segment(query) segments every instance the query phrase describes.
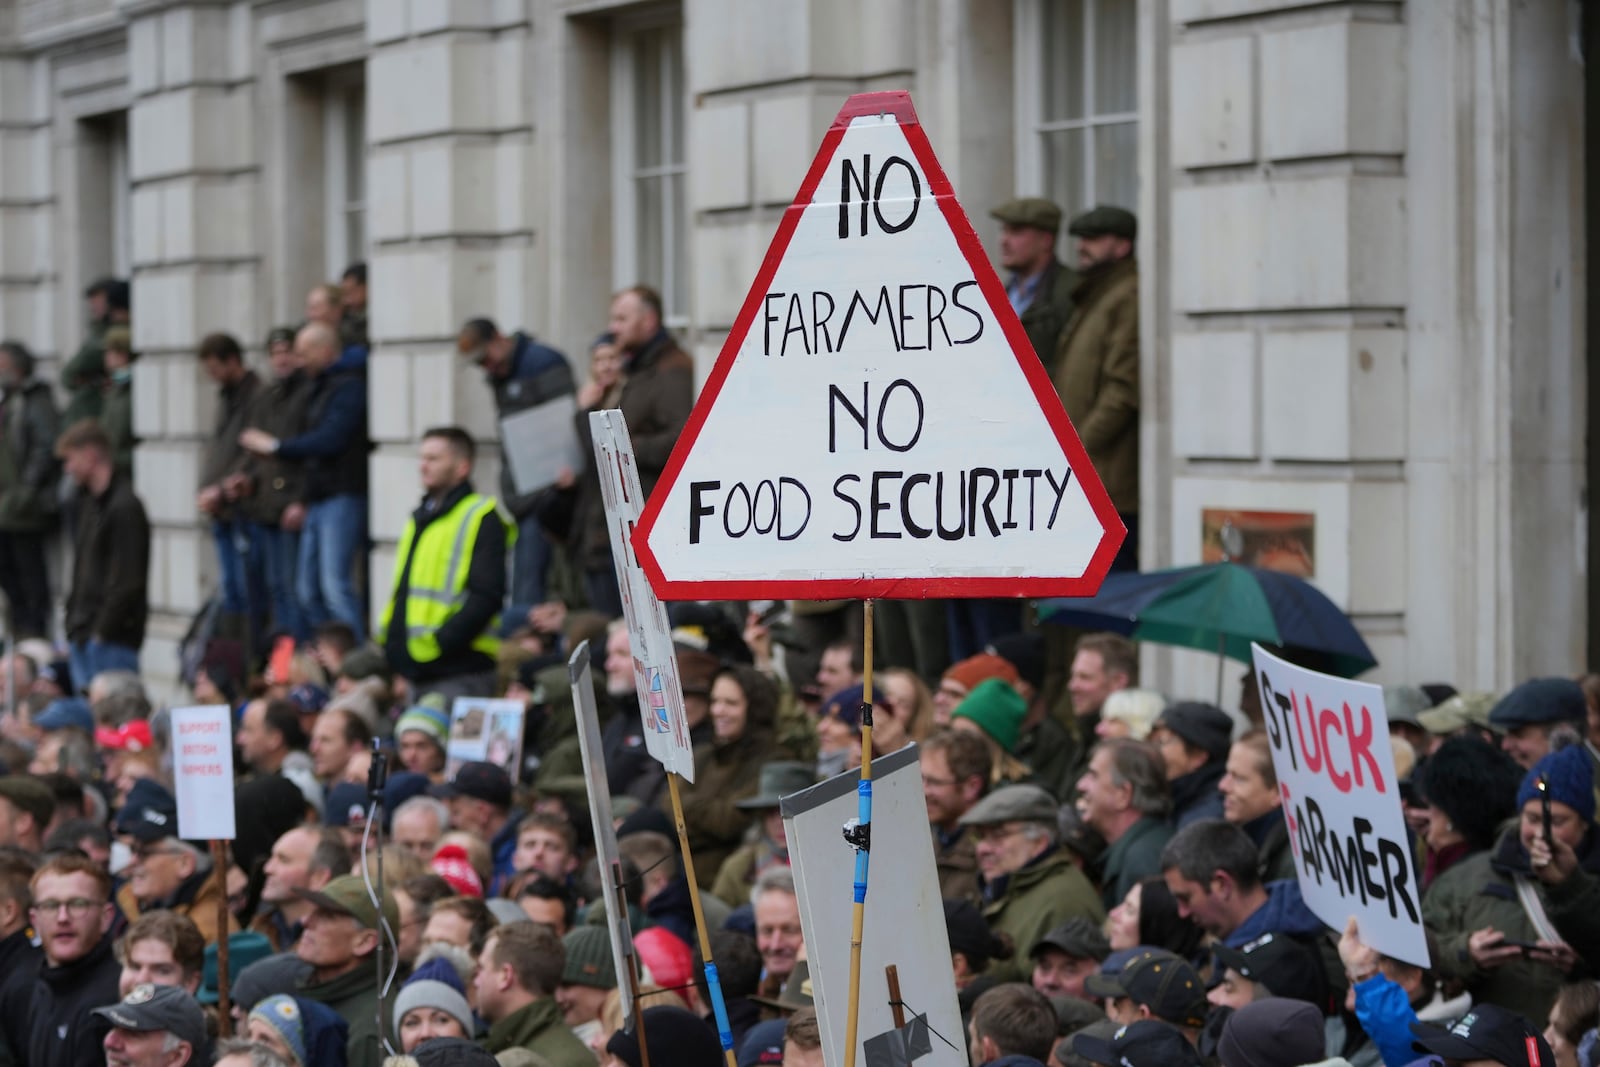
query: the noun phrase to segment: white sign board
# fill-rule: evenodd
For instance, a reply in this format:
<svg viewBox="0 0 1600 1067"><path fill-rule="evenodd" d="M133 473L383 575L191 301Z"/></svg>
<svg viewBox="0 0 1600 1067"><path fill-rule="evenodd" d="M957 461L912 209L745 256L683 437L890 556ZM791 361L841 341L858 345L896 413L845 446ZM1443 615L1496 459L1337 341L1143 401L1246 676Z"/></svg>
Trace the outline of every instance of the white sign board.
<svg viewBox="0 0 1600 1067"><path fill-rule="evenodd" d="M969 1067L966 1043L950 962L949 945L922 784L918 746L910 745L873 762L871 842L861 955L858 1036L860 1045L896 1029L885 975L886 965L896 965L907 1019L925 1014L931 1034L932 1054L917 1059L917 1067ZM841 836L845 822L858 816L859 771L850 771L783 799L781 803L826 1067L842 1067L848 1007L855 851ZM856 1063L868 1063L866 1053L858 1046Z"/></svg>
<svg viewBox="0 0 1600 1067"><path fill-rule="evenodd" d="M579 471L583 467L581 450L575 428L576 398L569 394L512 414L500 421L501 439L510 463L514 486L518 494L527 494L552 485L564 470Z"/></svg>
<svg viewBox="0 0 1600 1067"><path fill-rule="evenodd" d="M492 763L506 770L513 783L520 779L520 760L524 734L525 706L517 700L471 697L457 697L452 705L450 729L447 744L447 777L453 778L462 763L471 761Z"/></svg>
<svg viewBox="0 0 1600 1067"><path fill-rule="evenodd" d="M621 886L622 875L617 845L609 785L594 694L588 642L582 642L574 652L568 662L581 753L595 845L596 862L601 874L604 907L624 1021L631 1021L633 1012L632 987L626 976L639 973L634 964L634 948Z"/></svg>
<svg viewBox="0 0 1600 1067"><path fill-rule="evenodd" d="M232 840L236 837L233 756L233 726L231 709L225 705L175 708L171 712L174 785L178 824L177 835L186 840Z"/></svg>
<svg viewBox="0 0 1600 1067"><path fill-rule="evenodd" d="M1380 947L1388 955L1424 967L1430 966L1420 908L1421 891L1401 806L1382 689L1377 685L1338 678L1292 665L1253 644L1253 665L1301 891L1309 908L1328 926L1341 931L1350 915L1357 917L1363 942Z"/></svg>
<svg viewBox="0 0 1600 1067"><path fill-rule="evenodd" d="M635 548L662 597L680 599L1091 595L1106 573L1126 533L1039 359L1033 351L981 241L954 195L905 92L852 96L836 118L778 232L640 523Z"/></svg>
<svg viewBox="0 0 1600 1067"><path fill-rule="evenodd" d="M630 437L622 413L613 409L590 413L591 434L603 496L612 553L629 637L644 737L649 755L691 783L694 779L693 751L667 613L634 555L632 534L644 503Z"/></svg>

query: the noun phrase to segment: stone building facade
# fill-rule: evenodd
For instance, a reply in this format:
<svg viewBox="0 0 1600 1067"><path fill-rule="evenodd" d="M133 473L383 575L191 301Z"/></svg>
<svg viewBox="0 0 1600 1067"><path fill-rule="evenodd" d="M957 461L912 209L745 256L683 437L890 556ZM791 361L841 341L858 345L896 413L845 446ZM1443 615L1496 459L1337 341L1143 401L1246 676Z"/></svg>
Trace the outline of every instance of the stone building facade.
<svg viewBox="0 0 1600 1067"><path fill-rule="evenodd" d="M1479 0L669 0L0 0L0 330L57 359L80 341L83 286L108 272L133 279L138 484L156 526L149 670L170 673L174 641L215 580L193 504L197 445L212 421L213 399L192 354L200 335L226 328L258 354L268 328L297 321L306 289L356 259L371 264L374 588L386 586L393 541L417 492L412 446L424 426L459 421L486 438L495 433L488 393L450 347L457 325L473 314L529 329L581 362L613 289L638 279L658 286L702 369L710 363L828 122L850 92L906 87L969 214L1016 193L1050 194L1070 209L1117 201L1139 210L1144 358L1143 562L1147 568L1201 559L1206 511L1297 513L1310 528L1316 581L1359 620L1391 681L1442 679L1477 688L1582 665L1590 635L1584 142L1583 5ZM1156 684L1190 690L1214 668L1204 657L1152 656Z"/></svg>

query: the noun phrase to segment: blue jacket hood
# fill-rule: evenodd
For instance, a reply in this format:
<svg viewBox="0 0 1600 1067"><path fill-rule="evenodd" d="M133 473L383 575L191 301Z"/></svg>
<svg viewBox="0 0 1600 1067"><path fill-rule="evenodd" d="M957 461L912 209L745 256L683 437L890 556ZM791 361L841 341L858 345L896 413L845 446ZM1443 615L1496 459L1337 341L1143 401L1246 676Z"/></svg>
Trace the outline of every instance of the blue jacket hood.
<svg viewBox="0 0 1600 1067"><path fill-rule="evenodd" d="M1284 880L1267 883L1268 900L1223 940L1230 947L1239 947L1269 931L1301 937L1320 936L1325 930L1324 924L1310 910L1304 902L1297 880Z"/></svg>

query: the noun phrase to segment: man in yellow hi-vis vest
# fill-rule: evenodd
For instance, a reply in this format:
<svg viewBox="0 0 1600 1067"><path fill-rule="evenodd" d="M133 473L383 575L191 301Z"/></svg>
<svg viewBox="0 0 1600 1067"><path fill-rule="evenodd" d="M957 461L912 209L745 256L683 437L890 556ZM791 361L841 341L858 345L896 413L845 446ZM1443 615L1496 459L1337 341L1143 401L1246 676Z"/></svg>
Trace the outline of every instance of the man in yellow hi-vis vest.
<svg viewBox="0 0 1600 1067"><path fill-rule="evenodd" d="M376 636L396 674L410 684L412 702L429 692L445 696L493 696L501 610L507 588L506 552L515 538L515 529L499 511L496 499L476 493L470 482L476 446L466 431L454 426L426 430L419 451L424 498L408 521L399 540L392 595L381 613Z"/></svg>

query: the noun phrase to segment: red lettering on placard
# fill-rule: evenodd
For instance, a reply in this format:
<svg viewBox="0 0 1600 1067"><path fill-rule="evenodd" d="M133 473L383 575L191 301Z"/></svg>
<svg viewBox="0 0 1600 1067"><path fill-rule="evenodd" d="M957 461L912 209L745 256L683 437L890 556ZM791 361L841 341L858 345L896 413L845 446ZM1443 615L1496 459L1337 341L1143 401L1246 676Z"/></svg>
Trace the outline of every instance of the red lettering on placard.
<svg viewBox="0 0 1600 1067"><path fill-rule="evenodd" d="M1364 785L1362 766L1363 762L1370 772L1374 788L1380 793L1386 792L1386 784L1372 750L1374 728L1370 711L1364 704L1360 709L1362 731L1358 732L1351 707L1347 703L1343 708L1351 754L1352 767L1357 785Z"/></svg>
<svg viewBox="0 0 1600 1067"><path fill-rule="evenodd" d="M1327 777L1340 792L1346 793L1350 792L1351 780L1350 775L1335 768L1333 758L1333 749L1328 736L1330 728L1343 739L1343 731L1336 714L1330 709L1323 709L1318 715L1318 724L1319 736Z"/></svg>

